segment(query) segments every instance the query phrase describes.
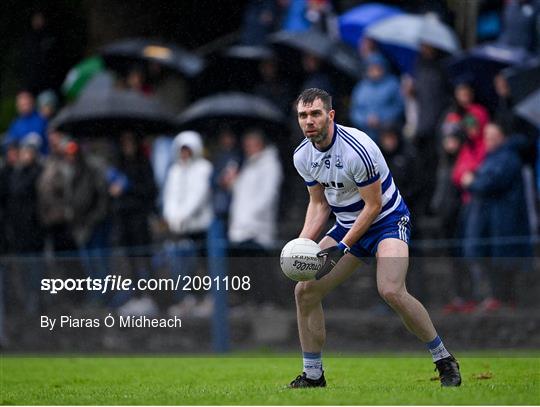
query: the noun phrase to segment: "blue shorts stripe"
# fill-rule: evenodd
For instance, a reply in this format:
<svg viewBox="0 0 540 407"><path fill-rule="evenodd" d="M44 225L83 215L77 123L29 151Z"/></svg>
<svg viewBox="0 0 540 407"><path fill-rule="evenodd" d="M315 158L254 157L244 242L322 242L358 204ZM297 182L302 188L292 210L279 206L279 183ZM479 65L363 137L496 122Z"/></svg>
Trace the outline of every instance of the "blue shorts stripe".
<svg viewBox="0 0 540 407"><path fill-rule="evenodd" d="M313 186L319 183L317 182L319 181L305 181L305 184L308 186Z"/></svg>

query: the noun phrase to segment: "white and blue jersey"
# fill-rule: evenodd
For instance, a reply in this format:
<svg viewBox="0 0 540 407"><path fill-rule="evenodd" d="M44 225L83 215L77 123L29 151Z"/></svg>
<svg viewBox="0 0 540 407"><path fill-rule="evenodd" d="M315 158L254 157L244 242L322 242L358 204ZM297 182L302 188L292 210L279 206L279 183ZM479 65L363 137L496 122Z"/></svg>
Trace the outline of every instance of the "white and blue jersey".
<svg viewBox="0 0 540 407"><path fill-rule="evenodd" d="M384 238L395 237L408 242L410 236L409 211L392 177L381 151L372 139L360 130L335 124L333 138L330 145L323 150L318 150L308 139L304 139L294 152L294 165L308 187L320 183L324 188L325 196L336 218L336 225L327 233L339 242L359 215L365 204L358 193L358 187L366 186L380 179L382 187L382 209L368 230L350 251L357 256L375 255L378 243Z"/></svg>

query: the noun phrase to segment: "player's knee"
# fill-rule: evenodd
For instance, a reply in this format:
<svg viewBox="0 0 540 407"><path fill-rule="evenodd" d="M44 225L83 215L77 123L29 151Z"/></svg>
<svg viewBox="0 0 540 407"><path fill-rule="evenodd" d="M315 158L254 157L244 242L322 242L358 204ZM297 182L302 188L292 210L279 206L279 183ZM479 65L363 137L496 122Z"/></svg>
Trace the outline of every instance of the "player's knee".
<svg viewBox="0 0 540 407"><path fill-rule="evenodd" d="M303 282L298 282L295 287L295 298L297 303L301 308L313 306L315 304L321 299L312 282L305 281Z"/></svg>
<svg viewBox="0 0 540 407"><path fill-rule="evenodd" d="M379 288L379 294L390 306L395 307L399 307L406 292L403 287L395 286L383 286Z"/></svg>

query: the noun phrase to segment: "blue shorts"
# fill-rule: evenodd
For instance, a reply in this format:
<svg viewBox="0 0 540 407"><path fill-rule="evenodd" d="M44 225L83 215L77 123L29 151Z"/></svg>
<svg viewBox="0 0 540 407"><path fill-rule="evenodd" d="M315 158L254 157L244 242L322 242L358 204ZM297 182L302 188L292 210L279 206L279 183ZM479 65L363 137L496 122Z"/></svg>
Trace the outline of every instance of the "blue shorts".
<svg viewBox="0 0 540 407"><path fill-rule="evenodd" d="M358 257L374 257L378 248L378 244L383 240L389 238L395 238L403 241L408 244L410 240L411 228L409 210L392 213L371 226L363 236L351 248L350 253ZM349 229L336 222L336 224L328 231L326 235L333 238L336 242L340 242L349 230Z"/></svg>

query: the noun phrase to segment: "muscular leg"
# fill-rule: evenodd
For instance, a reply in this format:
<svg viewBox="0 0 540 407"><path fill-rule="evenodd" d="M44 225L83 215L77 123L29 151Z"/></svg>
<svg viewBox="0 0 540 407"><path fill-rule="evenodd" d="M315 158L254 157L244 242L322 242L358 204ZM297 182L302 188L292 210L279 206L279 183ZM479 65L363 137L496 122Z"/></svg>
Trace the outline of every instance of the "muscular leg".
<svg viewBox="0 0 540 407"><path fill-rule="evenodd" d="M379 243L377 258L377 283L379 292L388 304L397 312L408 329L427 345L439 374L441 385L445 387L453 387L461 385L461 377L456 359L450 354L437 334L432 322L426 310L421 303L408 293L405 287L405 281L408 265L408 247L406 243L398 239L386 239Z"/></svg>
<svg viewBox="0 0 540 407"><path fill-rule="evenodd" d="M398 239L385 239L379 243L377 254L377 284L378 290L382 298L398 313L408 330L424 342L432 341L437 335L436 331L430 318L425 308L420 302L407 292L405 284L405 280L408 267L408 247L406 243Z"/></svg>
<svg viewBox="0 0 540 407"><path fill-rule="evenodd" d="M319 280L306 281L297 283L295 290L295 296L297 311L297 317L300 341L303 352L308 352L317 353L321 352L326 337L325 328L324 315L321 300L332 290L352 275L354 271L359 267L360 261L352 255L346 254L336 265L332 271ZM321 249L327 248L336 244L335 240L327 236L321 240L320 245Z"/></svg>

